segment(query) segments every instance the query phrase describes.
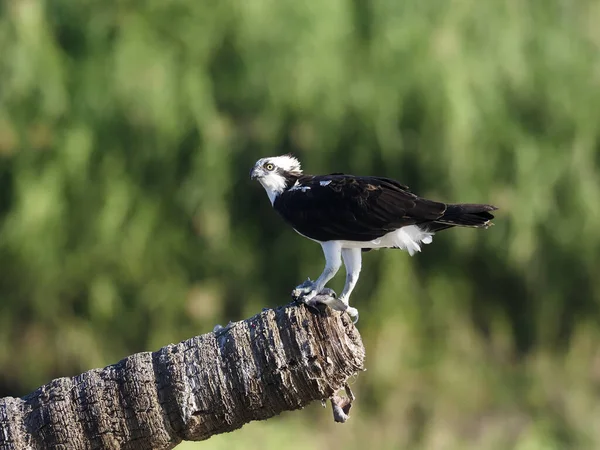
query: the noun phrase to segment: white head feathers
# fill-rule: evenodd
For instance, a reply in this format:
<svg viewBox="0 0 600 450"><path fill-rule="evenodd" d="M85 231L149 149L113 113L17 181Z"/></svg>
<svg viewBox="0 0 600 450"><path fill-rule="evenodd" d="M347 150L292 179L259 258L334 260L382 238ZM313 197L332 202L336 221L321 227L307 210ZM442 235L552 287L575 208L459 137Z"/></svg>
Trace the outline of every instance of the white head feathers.
<svg viewBox="0 0 600 450"><path fill-rule="evenodd" d="M259 159L254 166L251 172L251 178L257 179L265 189L272 204L273 204L278 195L286 189L289 179L295 177L302 175L302 171L299 160L290 155L280 155L282 156L267 157Z"/></svg>
<svg viewBox="0 0 600 450"><path fill-rule="evenodd" d="M282 171L287 172L294 175L301 175L302 171L300 163L298 159L291 155L287 154L288 155L284 155L272 157L267 157L260 160L264 163L269 162L275 165L276 168L280 168Z"/></svg>

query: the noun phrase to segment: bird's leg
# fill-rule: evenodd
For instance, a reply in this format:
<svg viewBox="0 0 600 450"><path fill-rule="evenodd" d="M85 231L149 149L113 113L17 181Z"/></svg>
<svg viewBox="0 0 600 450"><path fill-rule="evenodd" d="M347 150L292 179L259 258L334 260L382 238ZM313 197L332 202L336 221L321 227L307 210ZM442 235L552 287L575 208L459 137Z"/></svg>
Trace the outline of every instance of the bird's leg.
<svg viewBox="0 0 600 450"><path fill-rule="evenodd" d="M311 305L315 303L327 303L331 298L335 299L335 293L332 289L325 288L326 283L332 279L338 271L341 266L341 245L334 241L321 243L325 255L326 263L324 270L317 280L313 282L309 279L300 285L292 292L292 296L300 300L304 303Z"/></svg>
<svg viewBox="0 0 600 450"><path fill-rule="evenodd" d="M362 252L360 248L343 248L341 253L346 271L346 281L342 292L337 301L342 303L344 307L343 308L352 318L355 323L358 321L358 311L354 308L349 306L349 298L358 280L360 274L362 262Z"/></svg>

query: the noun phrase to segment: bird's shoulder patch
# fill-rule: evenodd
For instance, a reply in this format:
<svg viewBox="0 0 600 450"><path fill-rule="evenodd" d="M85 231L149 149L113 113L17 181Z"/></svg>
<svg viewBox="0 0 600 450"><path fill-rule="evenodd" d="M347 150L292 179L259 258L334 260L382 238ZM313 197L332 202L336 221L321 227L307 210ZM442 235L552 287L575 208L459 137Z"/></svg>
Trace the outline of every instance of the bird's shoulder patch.
<svg viewBox="0 0 600 450"><path fill-rule="evenodd" d="M297 191L305 192L311 189L311 187L302 183L298 180L296 180L296 181L289 190L290 192Z"/></svg>

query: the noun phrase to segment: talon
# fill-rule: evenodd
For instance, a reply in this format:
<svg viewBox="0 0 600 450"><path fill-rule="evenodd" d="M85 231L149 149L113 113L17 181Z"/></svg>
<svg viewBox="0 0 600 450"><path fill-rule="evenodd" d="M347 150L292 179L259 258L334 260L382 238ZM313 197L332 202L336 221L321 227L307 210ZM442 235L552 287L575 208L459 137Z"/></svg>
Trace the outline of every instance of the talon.
<svg viewBox="0 0 600 450"><path fill-rule="evenodd" d="M330 288L324 288L318 293L314 288L315 283L310 280L310 278L296 287L292 292L292 297L296 303L305 305L313 312L323 313L323 307L318 307L322 305L327 306L338 311L348 311L355 324L358 319L358 311L354 308L349 308L346 302L342 299L338 299L335 291Z"/></svg>
<svg viewBox="0 0 600 450"><path fill-rule="evenodd" d="M318 293L314 290L312 290L300 296L303 303L314 303L318 301L314 299L318 296Z"/></svg>
<svg viewBox="0 0 600 450"><path fill-rule="evenodd" d="M348 313L352 320L355 325L358 322L359 318L359 314L357 309L352 307L350 307L348 306L345 311Z"/></svg>
<svg viewBox="0 0 600 450"><path fill-rule="evenodd" d="M293 299L297 302L305 303L305 302L314 296L314 293L311 297L310 295L313 291L314 286L314 282L312 282L309 277L308 279L299 285L292 291L291 295Z"/></svg>

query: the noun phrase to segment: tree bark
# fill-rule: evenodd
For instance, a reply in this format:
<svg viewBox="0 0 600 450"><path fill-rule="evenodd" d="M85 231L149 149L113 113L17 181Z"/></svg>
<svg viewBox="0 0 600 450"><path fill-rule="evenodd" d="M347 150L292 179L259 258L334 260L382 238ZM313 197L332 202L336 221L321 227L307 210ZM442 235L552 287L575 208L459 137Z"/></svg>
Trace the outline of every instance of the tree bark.
<svg viewBox="0 0 600 450"><path fill-rule="evenodd" d="M55 379L23 398L0 398L0 449L171 449L183 440L203 440L217 434L234 430L253 420L264 420L287 410L300 409L315 400L332 399L339 418L341 407L347 413L347 398L340 407L338 391L345 386L348 379L363 369L365 354L360 335L347 314L327 310L318 316L304 307L290 306L266 310L251 318L156 351L134 354L113 365L100 369L91 370L75 377Z"/></svg>

